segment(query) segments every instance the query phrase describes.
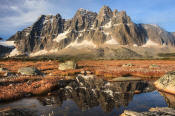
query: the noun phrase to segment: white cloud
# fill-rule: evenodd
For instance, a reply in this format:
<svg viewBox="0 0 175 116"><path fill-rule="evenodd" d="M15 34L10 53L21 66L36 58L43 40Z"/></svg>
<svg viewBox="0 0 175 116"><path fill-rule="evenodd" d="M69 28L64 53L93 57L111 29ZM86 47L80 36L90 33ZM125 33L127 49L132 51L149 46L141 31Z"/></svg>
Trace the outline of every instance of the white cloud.
<svg viewBox="0 0 175 116"><path fill-rule="evenodd" d="M8 16L10 15L7 15L3 17L0 18L0 23L1 27L0 31L15 30L22 26L27 26L32 24L38 17L39 16L42 14L49 14L48 10L49 8L49 3L45 0L24 0L23 3L24 4L19 4L11 5L13 4L8 4L8 9L3 9L5 10L9 10L9 12L13 12L14 15Z"/></svg>

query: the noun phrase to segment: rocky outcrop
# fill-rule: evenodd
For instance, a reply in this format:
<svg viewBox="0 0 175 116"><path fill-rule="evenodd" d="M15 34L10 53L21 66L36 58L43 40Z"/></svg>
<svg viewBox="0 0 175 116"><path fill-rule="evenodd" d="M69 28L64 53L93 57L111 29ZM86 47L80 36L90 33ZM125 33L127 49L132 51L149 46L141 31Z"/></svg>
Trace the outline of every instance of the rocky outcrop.
<svg viewBox="0 0 175 116"><path fill-rule="evenodd" d="M169 72L163 76L154 83L156 87L157 88L162 91L164 91L170 93L175 94L175 71L171 71L173 72Z"/></svg>
<svg viewBox="0 0 175 116"><path fill-rule="evenodd" d="M161 108L157 107L158 108L152 108L148 111L150 112L140 112L142 113L138 112L125 110L123 114L119 115L122 116L174 116L175 112L175 110L171 108L165 107Z"/></svg>
<svg viewBox="0 0 175 116"><path fill-rule="evenodd" d="M131 18L127 15L125 11L120 11L116 10L112 11L108 6L103 6L100 10L98 14L94 12L88 11L83 9L79 9L76 13L72 19L66 20L62 18L60 14L55 15L57 16L47 15L43 15L31 26L23 30L18 32L7 40L15 41L16 48L21 54L25 54L30 55L34 53L39 53L36 55L40 55L40 51L45 54L50 53L54 53L60 51L61 49L73 47L77 48L81 46L85 48L98 48L102 46L108 44L106 45L112 44L119 45L140 46L150 44L150 41L160 45L175 46L175 37L170 33L165 31L159 27L152 25L140 24L136 24L132 22Z"/></svg>

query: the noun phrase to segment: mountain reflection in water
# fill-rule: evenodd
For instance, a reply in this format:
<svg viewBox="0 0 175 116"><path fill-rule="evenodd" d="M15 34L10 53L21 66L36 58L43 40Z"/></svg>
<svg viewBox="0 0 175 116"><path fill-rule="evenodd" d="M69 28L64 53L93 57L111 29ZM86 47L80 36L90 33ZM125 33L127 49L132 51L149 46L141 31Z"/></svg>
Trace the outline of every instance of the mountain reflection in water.
<svg viewBox="0 0 175 116"><path fill-rule="evenodd" d="M167 106L163 98L158 92L154 91L154 88L151 83L143 80L131 81L119 81L109 82L99 78L95 78L91 75L89 76L77 76L75 80L61 80L59 83L60 87L57 91L52 92L50 96L46 96L26 99L18 101L8 104L0 105L0 108L11 107L13 110L8 110L0 113L8 113L4 116L12 116L7 114L13 112L15 116L16 111L19 115L20 111L24 111L20 114L27 114L32 113L32 115L54 116L71 115L84 115L82 116L91 115L98 115L102 116L109 115L109 116L118 115L123 112L123 110L127 109L131 109L141 111L147 110L154 105L159 106ZM30 105L34 104L36 107L28 108L23 107L19 108L15 108L14 112L14 106L20 105L24 107L27 102L31 102ZM140 94L133 95L138 92Z"/></svg>

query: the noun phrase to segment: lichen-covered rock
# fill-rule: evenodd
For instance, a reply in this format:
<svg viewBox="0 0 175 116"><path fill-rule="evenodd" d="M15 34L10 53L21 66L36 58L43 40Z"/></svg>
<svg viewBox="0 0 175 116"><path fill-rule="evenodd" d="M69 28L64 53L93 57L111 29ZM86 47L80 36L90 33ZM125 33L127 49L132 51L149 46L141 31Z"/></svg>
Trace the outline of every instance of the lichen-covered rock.
<svg viewBox="0 0 175 116"><path fill-rule="evenodd" d="M142 112L140 113L138 112L125 110L124 113L121 114L121 116L174 116L175 114L175 110L171 108L165 107L161 108L157 107L158 108L152 108L147 112Z"/></svg>
<svg viewBox="0 0 175 116"><path fill-rule="evenodd" d="M72 61L67 61L64 63L60 63L58 68L59 70L63 70L76 69L76 63Z"/></svg>
<svg viewBox="0 0 175 116"><path fill-rule="evenodd" d="M154 83L157 89L158 88L160 90L170 93L175 94L175 71L171 71L173 72L169 72L163 76Z"/></svg>
<svg viewBox="0 0 175 116"><path fill-rule="evenodd" d="M20 73L22 75L40 75L41 73L37 68L33 67L23 67L19 69L18 68L18 73Z"/></svg>

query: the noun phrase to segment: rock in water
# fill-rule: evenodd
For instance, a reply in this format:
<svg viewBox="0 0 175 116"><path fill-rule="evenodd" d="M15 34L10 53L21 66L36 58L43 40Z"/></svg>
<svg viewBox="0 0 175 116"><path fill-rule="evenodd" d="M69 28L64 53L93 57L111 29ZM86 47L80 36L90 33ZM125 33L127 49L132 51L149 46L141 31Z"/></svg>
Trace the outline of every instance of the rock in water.
<svg viewBox="0 0 175 116"><path fill-rule="evenodd" d="M18 68L18 73L22 74L23 75L40 75L41 73L37 68L33 67L23 67L19 69Z"/></svg>
<svg viewBox="0 0 175 116"><path fill-rule="evenodd" d="M63 70L76 69L76 63L72 61L67 61L64 63L60 63L58 68L59 70Z"/></svg>
<svg viewBox="0 0 175 116"><path fill-rule="evenodd" d="M175 110L171 108L166 107L160 108L156 107L158 108L152 108L147 112L140 112L142 113L138 112L125 110L124 113L123 113L119 116L174 116L175 114Z"/></svg>
<svg viewBox="0 0 175 116"><path fill-rule="evenodd" d="M175 94L175 71L171 71L173 72L169 72L163 76L154 83L157 89L158 88L160 90L170 93Z"/></svg>

